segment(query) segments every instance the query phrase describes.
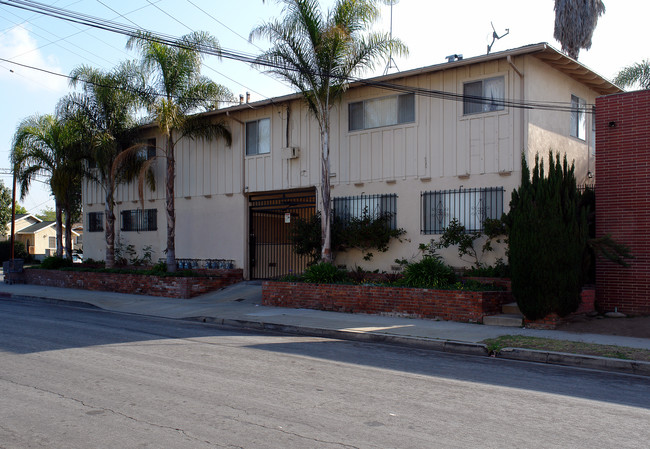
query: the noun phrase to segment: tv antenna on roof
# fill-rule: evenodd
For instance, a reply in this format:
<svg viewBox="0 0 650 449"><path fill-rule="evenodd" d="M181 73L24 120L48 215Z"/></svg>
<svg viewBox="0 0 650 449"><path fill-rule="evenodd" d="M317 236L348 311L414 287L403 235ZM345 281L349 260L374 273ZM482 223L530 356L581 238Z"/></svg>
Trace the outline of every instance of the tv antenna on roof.
<svg viewBox="0 0 650 449"><path fill-rule="evenodd" d="M399 3L399 0L383 0L383 3L390 6L391 15L390 16L390 39L392 40L393 36L392 32L393 18L393 5ZM392 56L392 50L391 48L389 55L388 63L384 71L384 75L388 74L389 70L392 68L399 70Z"/></svg>
<svg viewBox="0 0 650 449"><path fill-rule="evenodd" d="M509 28L504 29L506 31L503 35L499 36L496 31L492 22L491 21L491 25L493 30L492 36L492 40L490 44L488 44L487 49L487 54L489 54L493 45L495 41L500 39L504 37L509 34ZM488 34L488 41L490 36Z"/></svg>

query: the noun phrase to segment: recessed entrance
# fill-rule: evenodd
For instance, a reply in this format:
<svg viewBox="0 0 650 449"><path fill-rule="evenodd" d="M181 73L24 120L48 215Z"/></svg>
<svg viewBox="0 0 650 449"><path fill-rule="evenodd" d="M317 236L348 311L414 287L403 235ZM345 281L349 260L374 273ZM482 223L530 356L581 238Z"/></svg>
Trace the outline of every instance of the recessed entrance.
<svg viewBox="0 0 650 449"><path fill-rule="evenodd" d="M303 273L309 261L309 257L296 255L289 237L289 229L296 218L308 219L316 213L316 188L310 188L275 192L253 194L249 195L249 263L251 279L271 279L293 273Z"/></svg>

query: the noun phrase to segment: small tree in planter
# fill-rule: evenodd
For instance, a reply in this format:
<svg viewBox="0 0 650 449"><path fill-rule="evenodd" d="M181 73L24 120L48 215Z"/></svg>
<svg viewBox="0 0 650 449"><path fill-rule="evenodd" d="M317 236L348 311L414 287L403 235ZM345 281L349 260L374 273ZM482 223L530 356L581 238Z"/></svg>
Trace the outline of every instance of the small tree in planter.
<svg viewBox="0 0 650 449"><path fill-rule="evenodd" d="M583 257L588 237L588 229L585 211L579 206L580 195L576 187L573 164L569 167L566 156L562 162L558 153L555 158L549 151L549 173L545 175L543 164L536 155L532 179L525 159L522 155L522 175L521 186L513 192L508 215L506 219L509 227L509 257L513 294L522 313L530 320L541 319L553 312L562 317L576 310L580 303L580 295L584 280Z"/></svg>
<svg viewBox="0 0 650 449"><path fill-rule="evenodd" d="M483 223L484 232L478 231L468 232L464 225L460 224L459 220L454 218L445 229L439 240L434 244L437 249L453 246L458 246L458 255L461 260L472 263L474 270L490 268L485 266L482 260L485 253L494 251L493 242L500 243L508 240L505 238L506 232L505 225L502 220L487 218ZM478 251L474 246L476 240L485 235L486 239L482 246ZM503 264L503 262L500 258L496 265Z"/></svg>

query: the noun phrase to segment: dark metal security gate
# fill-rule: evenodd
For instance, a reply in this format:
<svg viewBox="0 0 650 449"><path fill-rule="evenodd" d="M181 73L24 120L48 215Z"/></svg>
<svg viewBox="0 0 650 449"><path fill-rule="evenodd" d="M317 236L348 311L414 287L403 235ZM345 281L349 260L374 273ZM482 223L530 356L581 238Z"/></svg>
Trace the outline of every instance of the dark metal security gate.
<svg viewBox="0 0 650 449"><path fill-rule="evenodd" d="M289 236L289 230L292 222L297 218L308 219L316 213L316 192L315 188L260 194L250 194L249 199L249 216L250 224L249 257L250 279L270 279L293 273L301 273L305 270L310 257L295 255Z"/></svg>

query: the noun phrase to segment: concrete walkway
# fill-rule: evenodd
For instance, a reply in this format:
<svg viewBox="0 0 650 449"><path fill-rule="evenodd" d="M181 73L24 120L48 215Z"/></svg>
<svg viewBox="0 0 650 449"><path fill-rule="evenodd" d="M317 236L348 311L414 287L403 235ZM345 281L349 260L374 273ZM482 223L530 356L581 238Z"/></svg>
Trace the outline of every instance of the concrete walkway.
<svg viewBox="0 0 650 449"><path fill-rule="evenodd" d="M243 282L221 290L190 299L174 299L149 296L19 284L9 285L0 283L0 298L7 298L88 305L111 311L177 319L189 319L226 325L337 338L385 342L432 349L481 355L487 355L487 349L480 342L486 339L506 335L519 335L611 345L645 349L650 349L650 339L594 334L582 334L558 331L480 325L474 324L371 315L354 314L261 306L261 284L257 282ZM518 351L514 358L547 362L551 363L548 353L539 351ZM580 362L560 363L565 364L610 369ZM640 374L640 370L628 365L623 371ZM650 376L650 362L645 368ZM639 365L644 362L625 362ZM610 358L606 364L612 364Z"/></svg>

